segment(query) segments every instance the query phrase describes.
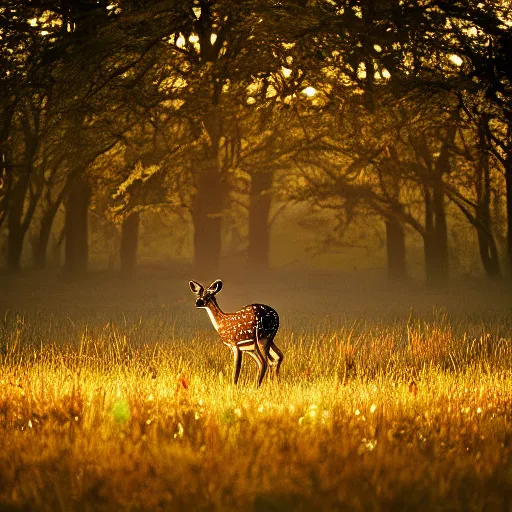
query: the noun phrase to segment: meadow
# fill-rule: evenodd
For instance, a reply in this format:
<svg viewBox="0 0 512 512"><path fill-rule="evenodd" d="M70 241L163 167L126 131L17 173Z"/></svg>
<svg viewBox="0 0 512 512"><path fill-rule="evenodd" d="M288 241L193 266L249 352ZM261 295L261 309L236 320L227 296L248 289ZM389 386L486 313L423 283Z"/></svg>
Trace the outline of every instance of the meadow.
<svg viewBox="0 0 512 512"><path fill-rule="evenodd" d="M266 302L279 310L282 326L276 341L285 354L280 382L266 378L261 388L255 387L256 367L251 360L244 361L239 387L231 385L232 354L219 340L204 312L195 310L186 275L167 280L153 276L135 277L127 282L96 275L78 282L38 277L2 278L0 338L0 511L43 510L282 511L363 510L512 510L512 354L511 301L506 290L482 289L481 284L438 295L419 286L395 290L371 287L357 279L316 277L307 282L289 277L239 287L226 281L218 302L228 312L250 302Z"/></svg>

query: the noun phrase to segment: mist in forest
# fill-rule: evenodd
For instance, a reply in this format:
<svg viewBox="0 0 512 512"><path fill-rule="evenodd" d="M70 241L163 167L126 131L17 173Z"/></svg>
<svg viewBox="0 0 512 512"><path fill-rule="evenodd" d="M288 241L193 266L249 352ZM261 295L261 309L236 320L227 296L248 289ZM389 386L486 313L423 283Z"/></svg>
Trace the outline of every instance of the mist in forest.
<svg viewBox="0 0 512 512"><path fill-rule="evenodd" d="M506 289L512 258L512 153L510 133L510 13L503 2L287 2L190 2L141 4L132 0L84 1L73 3L50 1L43 4L12 1L0 9L0 249L2 279L15 296L54 278L82 287L84 276L129 286L135 282L148 289L165 281L177 282L186 274L203 280L233 276L234 288L268 286L279 302L307 300L307 293L291 291L324 288L330 304L357 303L356 297L373 297L371 289L394 289L402 300L463 287L492 291Z"/></svg>

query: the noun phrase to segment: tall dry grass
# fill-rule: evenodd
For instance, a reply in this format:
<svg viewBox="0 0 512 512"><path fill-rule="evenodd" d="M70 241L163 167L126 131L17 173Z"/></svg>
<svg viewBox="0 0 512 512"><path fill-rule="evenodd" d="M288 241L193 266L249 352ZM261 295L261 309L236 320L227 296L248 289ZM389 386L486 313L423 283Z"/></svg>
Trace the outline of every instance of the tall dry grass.
<svg viewBox="0 0 512 512"><path fill-rule="evenodd" d="M277 340L285 355L281 382L266 380L260 389L255 388L256 368L250 359L244 363L239 388L231 385L232 356L188 303L171 307L132 307L127 315L75 310L58 313L35 307L24 312L6 312L0 330L0 510L195 510L509 510L512 506L512 378L512 333L507 312L453 316L442 310L382 317L330 315L297 311L291 321L285 319Z"/></svg>

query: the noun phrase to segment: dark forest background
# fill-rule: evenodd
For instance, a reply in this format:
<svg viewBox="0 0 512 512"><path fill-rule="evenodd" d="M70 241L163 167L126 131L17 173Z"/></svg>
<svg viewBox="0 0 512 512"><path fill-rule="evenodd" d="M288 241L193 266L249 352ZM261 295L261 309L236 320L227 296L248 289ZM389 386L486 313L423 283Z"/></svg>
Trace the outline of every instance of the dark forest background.
<svg viewBox="0 0 512 512"><path fill-rule="evenodd" d="M493 280L506 280L512 265L512 19L509 2L494 0L314 0L166 0L3 1L0 10L0 250L6 272L19 273L23 268L63 268L69 275L81 275L93 264L132 275L141 254L145 261L167 258L193 262L197 276L211 276L224 264L257 273L281 264L323 254L323 265L345 253L345 268L358 267L371 253L392 279L403 280L421 267L422 279L432 286L446 283L451 273L483 274Z"/></svg>

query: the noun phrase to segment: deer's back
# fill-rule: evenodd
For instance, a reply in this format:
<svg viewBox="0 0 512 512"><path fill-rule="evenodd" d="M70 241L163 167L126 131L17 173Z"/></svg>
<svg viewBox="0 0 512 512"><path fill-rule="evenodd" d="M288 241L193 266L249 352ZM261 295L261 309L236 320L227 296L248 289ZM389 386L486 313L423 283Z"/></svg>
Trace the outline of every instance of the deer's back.
<svg viewBox="0 0 512 512"><path fill-rule="evenodd" d="M275 336L279 326L279 318L277 312L272 308L268 306L260 304L251 304L234 313L227 314L219 324L218 333L224 341L233 344L246 340L255 339L257 330L258 339L262 339Z"/></svg>

